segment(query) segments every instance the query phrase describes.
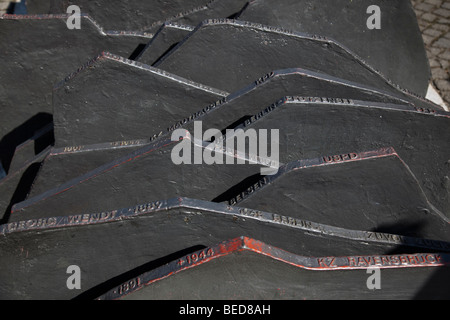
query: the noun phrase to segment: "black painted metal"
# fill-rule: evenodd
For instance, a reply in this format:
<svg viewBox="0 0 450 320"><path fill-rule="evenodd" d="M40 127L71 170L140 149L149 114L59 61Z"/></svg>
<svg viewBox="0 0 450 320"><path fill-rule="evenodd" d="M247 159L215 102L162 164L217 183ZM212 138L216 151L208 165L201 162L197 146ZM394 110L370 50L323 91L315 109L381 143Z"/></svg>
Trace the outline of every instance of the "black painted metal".
<svg viewBox="0 0 450 320"><path fill-rule="evenodd" d="M72 72L103 51L108 50L124 56L128 57L141 42L147 43L149 39L144 33L132 33L121 35L106 35L86 16L82 17L80 30L68 30L66 23L69 15L49 16L25 16L3 15L0 18L1 55L0 70L0 79L9 79L3 82L0 91L1 108L4 110L0 127L0 138L4 136L38 113L52 113L52 89L54 84L67 76Z"/></svg>
<svg viewBox="0 0 450 320"><path fill-rule="evenodd" d="M256 240L243 237L223 242L216 246L203 249L189 254L158 268L131 278L102 295L97 300L132 299L186 299L186 297L198 299L257 299L262 300L287 299L314 299L318 296L329 299L377 299L381 297L400 299L426 297L427 299L448 297L448 291L442 282L448 281L450 273L447 267L450 263L450 256L443 254L435 255L425 254L398 256L330 257L321 258L307 257L292 254ZM199 309L204 314L251 313L255 315L268 314L272 312L270 304L237 305L220 308L209 307L204 311L187 303L178 310L182 314L199 314ZM356 272L360 269L366 269L370 266L378 267L383 277L382 293L371 291L358 284L363 283L365 279L362 272ZM405 277L414 277L414 281L410 281L405 285ZM433 283L428 282L431 274L435 277ZM419 263L424 268L417 268ZM258 289L253 288L258 282ZM403 266L403 271L397 270Z"/></svg>
<svg viewBox="0 0 450 320"><path fill-rule="evenodd" d="M289 31L284 29L241 21L222 19L212 19L204 22L200 25L181 42L155 64L157 67L190 79L232 92L244 86L250 80L267 73L278 69L295 68L303 68L337 77L386 91L392 94L412 94L402 89L336 41L324 37ZM141 59L146 59L143 52Z"/></svg>

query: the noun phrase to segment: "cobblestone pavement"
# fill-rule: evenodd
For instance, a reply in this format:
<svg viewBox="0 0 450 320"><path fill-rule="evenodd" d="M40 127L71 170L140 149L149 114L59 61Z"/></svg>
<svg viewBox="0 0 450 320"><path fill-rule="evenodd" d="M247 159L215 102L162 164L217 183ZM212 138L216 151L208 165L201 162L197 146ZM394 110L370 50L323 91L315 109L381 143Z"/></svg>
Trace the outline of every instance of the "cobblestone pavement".
<svg viewBox="0 0 450 320"><path fill-rule="evenodd" d="M429 59L432 73L432 82L448 106L450 106L450 17L450 0L412 0L413 5L417 16L420 28L422 32L425 45Z"/></svg>

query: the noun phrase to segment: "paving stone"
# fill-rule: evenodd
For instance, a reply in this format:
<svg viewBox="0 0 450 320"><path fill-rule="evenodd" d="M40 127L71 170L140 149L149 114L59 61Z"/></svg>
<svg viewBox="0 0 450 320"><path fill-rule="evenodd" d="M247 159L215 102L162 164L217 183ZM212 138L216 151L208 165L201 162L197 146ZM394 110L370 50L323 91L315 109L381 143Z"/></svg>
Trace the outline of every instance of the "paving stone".
<svg viewBox="0 0 450 320"><path fill-rule="evenodd" d="M435 20L436 20L437 16L433 14L429 13L426 13L422 15L422 17L425 21L432 22Z"/></svg>
<svg viewBox="0 0 450 320"><path fill-rule="evenodd" d="M434 44L435 46L445 48L450 49L450 39L446 38L441 38L437 40Z"/></svg>
<svg viewBox="0 0 450 320"><path fill-rule="evenodd" d="M435 9L434 14L441 16L445 18L449 18L450 16L450 10L445 9L441 8L436 10Z"/></svg>

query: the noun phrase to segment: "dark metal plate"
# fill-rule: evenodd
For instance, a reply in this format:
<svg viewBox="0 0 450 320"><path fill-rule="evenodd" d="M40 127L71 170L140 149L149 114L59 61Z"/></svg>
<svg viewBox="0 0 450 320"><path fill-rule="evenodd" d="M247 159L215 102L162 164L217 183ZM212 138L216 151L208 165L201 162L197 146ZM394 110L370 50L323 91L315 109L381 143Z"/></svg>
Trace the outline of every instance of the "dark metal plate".
<svg viewBox="0 0 450 320"><path fill-rule="evenodd" d="M276 26L290 30L325 36L337 40L381 72L394 82L407 89L425 97L427 91L430 74L430 69L421 34L411 2L407 0L396 0L387 2L383 0L366 0L362 1L334 0L319 1L315 0L283 0L279 1L257 0L251 2L244 12L239 16L240 20L260 23L266 25ZM381 29L368 30L367 21L372 14L367 14L367 8L372 5L380 6L381 13Z"/></svg>
<svg viewBox="0 0 450 320"><path fill-rule="evenodd" d="M2 40L0 44L0 78L5 79L0 90L0 108L2 116L0 127L0 137L3 137L39 113L52 114L52 89L54 84L64 78L93 57L106 50L128 57L140 43L150 40L142 33L127 33L108 36L86 16L82 17L81 30L68 30L66 23L68 15L48 16L25 16L3 15L0 18L0 36ZM42 127L48 123L41 123Z"/></svg>
<svg viewBox="0 0 450 320"><path fill-rule="evenodd" d="M291 215L292 217L315 221L348 229L365 230L445 240L450 242L450 229L448 224L430 204L414 177L392 148L372 152L352 153L346 154L341 157L333 156L293 162L281 167L277 175L262 177L257 183L253 182L237 192L228 192L221 196L219 200L229 198L228 204L259 210Z"/></svg>
<svg viewBox="0 0 450 320"><path fill-rule="evenodd" d="M306 257L293 254L259 241L245 237L222 242L216 246L203 249L189 254L166 265L128 280L98 298L100 300L122 299L126 300L177 299L187 300L232 299L276 300L281 299L332 299L336 300L351 299L424 299L449 298L449 293L445 283L450 280L450 256L446 254L426 254L344 257ZM369 266L380 268L380 276L382 284L380 290L369 290L365 285L369 276L366 271ZM270 314L270 304L235 305L234 312L246 312L249 308L253 314ZM197 309L188 303L178 310L187 314ZM210 314L219 314L232 311L213 307ZM412 278L415 281L404 281Z"/></svg>
<svg viewBox="0 0 450 320"><path fill-rule="evenodd" d="M193 82L151 67L107 52L103 53L85 65L56 87L53 94L55 134L55 147L76 146L111 142L147 139L158 134L177 121L186 117L228 94L228 93Z"/></svg>
<svg viewBox="0 0 450 320"><path fill-rule="evenodd" d="M193 32L155 64L156 67L205 84L231 92L238 90L263 74L279 69L296 68L302 68L355 82L395 94L402 90L396 85L337 42L320 36L312 36L263 25L233 20L220 19L206 21L196 28ZM145 59L145 52L140 59Z"/></svg>
<svg viewBox="0 0 450 320"><path fill-rule="evenodd" d="M95 298L129 278L121 280L120 275L137 268L142 272L151 270L201 249L214 246L224 239L232 239L244 234L295 254L308 257L393 255L425 252L431 254L449 251L449 243L391 235L385 235L378 240L371 232L346 230L297 219L278 220L278 215L259 211L182 198L163 201L156 201L130 208L87 214L36 219L2 225L0 229L0 248L3 272L0 278L0 296L12 299L26 298L53 299L66 299L81 295ZM69 276L66 271L69 265L78 265L81 270L81 291L67 289L66 282ZM25 262L28 267L20 268Z"/></svg>
<svg viewBox="0 0 450 320"><path fill-rule="evenodd" d="M448 127L450 120L448 113L419 109L413 111L401 110L397 107L393 108L388 105L376 105L362 101L344 100L339 101L319 98L293 97L287 97L257 114L244 122L242 129L280 129L280 161L284 163L304 159L347 154L351 152L358 152L387 147L393 147L401 159L410 170L431 203L449 219L450 215L450 179L450 155L448 145L450 134Z"/></svg>
<svg viewBox="0 0 450 320"><path fill-rule="evenodd" d="M48 188L42 193L15 205L10 216L10 221L16 221L25 219L48 217L56 214L63 215L77 214L81 212L91 212L109 210L143 202L149 199L165 199L178 196L196 197L202 200L211 200L245 179L259 173L261 166L257 164L233 165L206 164L178 165L174 164L171 158L171 153L177 142L162 139L138 150L114 160L86 173L82 172L79 176L61 184L57 174L48 167L46 177L40 175L40 179ZM97 164L102 158L101 153L83 158L84 152L73 158L77 165L72 166L70 162L61 161L54 166L54 170L64 170L69 171L73 168L91 166L90 159L96 158ZM203 147L192 147L192 164L196 153L204 151ZM45 189L34 184L34 188Z"/></svg>

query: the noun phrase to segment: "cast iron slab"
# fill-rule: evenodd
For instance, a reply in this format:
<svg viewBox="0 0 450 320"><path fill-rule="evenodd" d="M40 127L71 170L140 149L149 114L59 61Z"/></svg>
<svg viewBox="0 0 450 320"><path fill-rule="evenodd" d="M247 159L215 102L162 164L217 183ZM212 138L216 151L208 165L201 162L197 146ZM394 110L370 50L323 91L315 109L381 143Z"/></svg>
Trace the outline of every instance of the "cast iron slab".
<svg viewBox="0 0 450 320"><path fill-rule="evenodd" d="M101 0L97 1L83 0L27 0L27 8L29 14L44 14L48 13L57 14L66 13L68 6L72 5L76 5L80 7L81 12L89 14L101 25L107 30L140 30L152 33L156 32L161 25L167 21L178 21L195 25L208 18L226 18L240 14L247 4L247 0L194 0L186 1L180 0L158 1L122 0Z"/></svg>
<svg viewBox="0 0 450 320"><path fill-rule="evenodd" d="M261 111L235 128L250 129L279 129L280 162L285 163L298 160L330 156L339 160L339 155L371 150L387 147L393 147L415 178L432 205L449 221L450 215L450 179L450 151L449 147L450 135L448 128L450 118L448 113L421 109L408 110L401 106L381 105L344 99L340 101L320 98L296 97L287 97Z"/></svg>
<svg viewBox="0 0 450 320"><path fill-rule="evenodd" d="M48 147L54 144L54 139L53 124L50 123L39 130L29 139L22 143L17 147L16 146L15 152L11 161L10 170L12 173L18 170L26 164L31 159L40 153Z"/></svg>
<svg viewBox="0 0 450 320"><path fill-rule="evenodd" d="M3 271L0 276L0 297L12 299L66 299L81 295L95 298L128 279L119 276L138 267L143 271L151 270L198 250L213 246L225 239L233 239L245 234L292 253L308 257L396 255L423 252L437 254L448 251L450 243L392 235L385 235L379 239L374 238L371 232L347 230L296 219L278 220L278 216L270 213L195 200L178 198L151 202L134 207L110 211L100 211L90 214L85 210L73 216L50 217L7 224L0 227L0 247ZM68 276L66 272L69 265L78 265L81 270L81 290L68 290L66 286Z"/></svg>
<svg viewBox="0 0 450 320"><path fill-rule="evenodd" d="M76 146L121 141L145 139L158 134L175 122L214 102L228 95L228 93L193 82L151 67L107 52L103 52L55 87L53 94L55 137L55 147Z"/></svg>
<svg viewBox="0 0 450 320"><path fill-rule="evenodd" d="M290 30L325 36L337 40L400 86L425 97L427 91L430 75L430 69L421 34L411 2L407 0L395 0L391 1L377 0L350 1L346 0L327 0L323 1L311 0L282 0L278 1L264 0L256 0L251 2L238 18L243 21L249 21L284 28ZM381 11L381 29L369 30L366 22L373 13L367 14L367 8L372 5L377 5Z"/></svg>
<svg viewBox="0 0 450 320"><path fill-rule="evenodd" d="M52 89L55 83L59 81L104 50L128 57L141 42L147 43L148 39L144 33L127 33L112 35L106 35L89 16L82 16L81 30L69 30L66 24L69 15L16 16L12 15L0 15L1 54L0 71L0 78L4 80L0 89L0 108L2 115L2 120L0 126L0 138L4 136L34 116L40 113L52 114Z"/></svg>
<svg viewBox="0 0 450 320"><path fill-rule="evenodd" d="M20 202L26 199L27 196L31 189L32 184L35 179L40 167L41 163L50 152L50 147L47 148L35 156L22 163L22 166L17 168L1 179L0 180L0 221L4 222L8 221L13 204Z"/></svg>
<svg viewBox="0 0 450 320"><path fill-rule="evenodd" d="M419 237L432 238L450 241L450 226L429 204L426 197L414 177L392 148L368 152L343 154L345 160L335 161L333 157L326 157L292 162L281 167L276 175L261 177L259 181L242 185L240 190L233 190L225 193L214 201L221 201L228 198L228 204L282 214L288 214L295 218L311 220L348 229L367 230Z"/></svg>
<svg viewBox="0 0 450 320"><path fill-rule="evenodd" d="M194 164L195 154L203 154L204 148L191 144L190 139L181 142L161 139L129 154L116 159L108 163L102 159L102 151L93 156L91 152L86 159L83 152L68 157L71 161L63 162L57 158L52 160L57 161L55 166L47 167L47 175L39 177L41 182L45 187L35 184L35 188L46 191L14 206L10 217L11 221L52 216L56 214L67 215L83 212L92 212L102 210L110 210L135 204L151 199L161 199L179 196L196 197L203 200L211 200L248 177L259 173L261 165L257 164L235 165L208 165L203 162L199 164ZM72 163L76 163L77 167L89 166L92 158L105 164L86 173L82 172L72 180L63 180L62 185L60 175L56 171L71 171ZM175 147L179 147L186 142L190 144L192 165L176 165L172 160L172 152Z"/></svg>
<svg viewBox="0 0 450 320"><path fill-rule="evenodd" d="M450 297L446 283L450 280L450 256L446 254L431 254L337 257L307 257L293 254L259 241L245 237L240 237L187 255L159 268L131 278L98 298L98 300L108 300L121 299L128 300L171 299L196 300L246 299L257 300L292 299L331 299L335 300L352 299L442 299ZM380 290L369 290L366 285L368 276L366 271L369 266L378 267L382 276L382 285ZM235 313L270 314L270 304L263 304L235 306ZM189 314L193 310L197 310L195 306L187 304L180 308L179 313ZM232 312L218 308L213 309L210 314ZM415 281L404 281L412 278Z"/></svg>
<svg viewBox="0 0 450 320"><path fill-rule="evenodd" d="M194 27L177 23L171 22L165 22L155 34L145 47L136 58L135 60L145 64L152 65L155 63L173 48L195 29Z"/></svg>
<svg viewBox="0 0 450 320"><path fill-rule="evenodd" d="M60 84L54 91L54 115L56 142L56 147L71 146L79 149L104 142L128 141L128 145L145 144L150 140L171 132L174 128L200 118L206 105L212 110L217 105L221 105L210 115L205 115L201 118L206 127L223 129L247 116L257 113L261 108L286 95L298 94L311 96L324 94L338 98L348 98L399 104L409 104L403 99L398 99L380 91L340 79L302 69L279 70L265 76L239 91L229 95L225 92L194 83L154 68L107 53L103 53L84 68L75 76ZM98 83L102 83L102 90L98 90ZM115 77L117 81L109 81L110 77ZM221 97L219 101L209 104Z"/></svg>
<svg viewBox="0 0 450 320"><path fill-rule="evenodd" d="M13 130L0 138L0 160L6 173L15 170L11 167L17 166L19 154L23 155L22 158L27 160L31 157L31 152L29 153L20 151L19 153L15 151L22 149L32 149L28 147L34 143L36 154L43 149L48 146L53 144L54 140L52 136L53 116L49 113L38 113L25 121ZM2 109L0 114L6 118L10 110ZM6 123L2 125L8 126L8 124Z"/></svg>
<svg viewBox="0 0 450 320"><path fill-rule="evenodd" d="M288 31L284 29L246 22L226 19L211 19L202 23L181 42L154 65L159 68L202 83L231 92L238 90L249 82L269 72L280 69L293 68L304 68L312 71L319 72L383 90L395 94L402 90L399 86L395 84L336 41L323 37ZM406 94L412 95L409 91L403 90ZM141 59L144 59L144 52Z"/></svg>

